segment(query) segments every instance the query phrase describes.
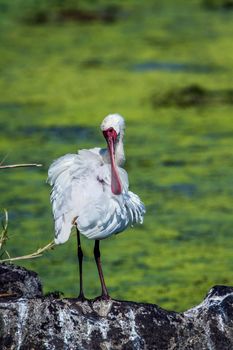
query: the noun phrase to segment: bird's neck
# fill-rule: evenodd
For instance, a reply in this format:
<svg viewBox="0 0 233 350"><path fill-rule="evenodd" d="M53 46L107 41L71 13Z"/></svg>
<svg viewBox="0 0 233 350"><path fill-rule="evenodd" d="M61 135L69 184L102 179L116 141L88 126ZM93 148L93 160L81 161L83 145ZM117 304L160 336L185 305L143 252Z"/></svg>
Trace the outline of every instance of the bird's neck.
<svg viewBox="0 0 233 350"><path fill-rule="evenodd" d="M115 161L117 166L121 166L124 164L125 160L124 148L123 141L123 135L121 135L117 143L116 142L115 150L114 155L115 153ZM102 157L104 162L109 163L111 163L110 156L108 148L104 149L100 149L100 154Z"/></svg>
<svg viewBox="0 0 233 350"><path fill-rule="evenodd" d="M123 135L120 135L119 141L117 143L115 149L115 160L117 165L120 166L124 164L125 160L124 148L123 141Z"/></svg>

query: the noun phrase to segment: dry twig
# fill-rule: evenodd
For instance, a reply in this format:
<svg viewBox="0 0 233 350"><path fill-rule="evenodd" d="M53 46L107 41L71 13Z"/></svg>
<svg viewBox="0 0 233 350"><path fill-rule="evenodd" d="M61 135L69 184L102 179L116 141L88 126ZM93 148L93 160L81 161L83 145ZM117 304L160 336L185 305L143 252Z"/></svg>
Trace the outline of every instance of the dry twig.
<svg viewBox="0 0 233 350"><path fill-rule="evenodd" d="M23 167L41 167L42 165L43 164L30 163L28 164L21 164L5 165L0 165L0 169L18 168Z"/></svg>
<svg viewBox="0 0 233 350"><path fill-rule="evenodd" d="M6 262L10 262L19 260L23 260L36 258L42 256L44 252L45 252L54 248L56 244L54 243L56 242L52 241L43 247L38 249L34 252L33 253L22 256L11 258L9 254L6 250L2 252L1 256L2 255L5 254L9 257L5 259L0 259L0 263ZM5 209L5 222L3 222L3 230L0 236L0 251L6 242L8 238L7 234L8 224L8 213ZM26 164L20 164L6 165L2 165L2 161L0 164L0 169L18 168L21 167L40 167L43 165L41 164L32 163Z"/></svg>
<svg viewBox="0 0 233 350"><path fill-rule="evenodd" d="M54 243L56 242L52 241L45 246L30 254L29 254L22 256L0 260L0 263L6 262L10 262L20 260L25 260L30 259L37 258L43 255L43 253L54 248L56 244Z"/></svg>
<svg viewBox="0 0 233 350"><path fill-rule="evenodd" d="M7 292L5 293L0 293L0 298L9 297L14 297L18 295L15 293L11 293Z"/></svg>
<svg viewBox="0 0 233 350"><path fill-rule="evenodd" d="M8 238L7 234L8 226L8 213L6 209L4 209L5 217L5 221L2 222L2 225L3 229L0 236L0 250L1 250L3 246L6 242Z"/></svg>

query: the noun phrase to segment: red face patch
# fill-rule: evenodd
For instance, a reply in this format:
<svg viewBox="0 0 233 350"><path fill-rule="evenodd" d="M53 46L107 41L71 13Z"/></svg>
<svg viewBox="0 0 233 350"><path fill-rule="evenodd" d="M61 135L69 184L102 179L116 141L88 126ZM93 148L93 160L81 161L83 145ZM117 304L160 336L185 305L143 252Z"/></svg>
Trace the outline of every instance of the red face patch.
<svg viewBox="0 0 233 350"><path fill-rule="evenodd" d="M103 134L105 138L107 141L107 143L109 139L112 139L114 143L116 141L117 137L117 133L114 128L111 127L103 131Z"/></svg>

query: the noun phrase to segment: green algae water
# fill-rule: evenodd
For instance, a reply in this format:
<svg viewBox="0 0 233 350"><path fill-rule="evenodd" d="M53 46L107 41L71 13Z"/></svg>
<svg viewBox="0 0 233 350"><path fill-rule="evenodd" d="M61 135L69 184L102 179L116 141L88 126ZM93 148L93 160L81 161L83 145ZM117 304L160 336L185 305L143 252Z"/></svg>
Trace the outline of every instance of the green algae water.
<svg viewBox="0 0 233 350"><path fill-rule="evenodd" d="M127 126L125 137L126 164L131 190L139 195L146 205L147 212L143 224L101 242L103 266L107 285L112 298L156 303L165 308L181 311L199 302L214 284L233 284L233 218L232 214L233 200L233 123L232 119L233 27L233 10L225 6L223 1L149 1L145 3L129 0L125 2L109 1L80 2L79 7L69 0L62 5L57 1L35 3L30 0L10 2L0 0L0 42L1 46L0 65L0 159L6 157L5 164L33 162L44 164L42 168L0 170L0 207L9 211L9 238L6 248L12 257L30 253L53 239L53 223L49 198L50 189L46 182L48 167L53 160L67 153L75 153L78 149L106 146L98 125L107 114L118 112L125 117ZM18 262L19 264L38 272L42 280L45 292L59 290L66 296L78 296L78 275L75 233L66 244L59 246L38 259ZM93 256L93 242L83 238L85 294L90 298L99 295L100 291L98 276Z"/></svg>

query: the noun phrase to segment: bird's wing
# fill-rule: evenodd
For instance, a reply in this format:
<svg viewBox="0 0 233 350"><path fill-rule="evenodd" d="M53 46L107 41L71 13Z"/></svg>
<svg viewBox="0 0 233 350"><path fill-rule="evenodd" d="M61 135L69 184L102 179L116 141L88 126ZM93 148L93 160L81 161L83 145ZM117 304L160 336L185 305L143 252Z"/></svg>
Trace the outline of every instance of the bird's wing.
<svg viewBox="0 0 233 350"><path fill-rule="evenodd" d="M139 196L134 193L130 191L128 191L128 192L124 194L125 206L127 213L130 219L129 221L129 225L133 226L134 224L138 223L142 224L144 215L146 212L144 204L140 199Z"/></svg>
<svg viewBox="0 0 233 350"><path fill-rule="evenodd" d="M122 193L123 199L123 204L127 213L126 215L128 218L128 225L133 225L136 223L143 223L143 217L146 211L143 203L140 199L139 196L132 192L128 190L129 187L128 176L127 172L122 168L119 168L119 172L121 180L123 187L123 195Z"/></svg>
<svg viewBox="0 0 233 350"><path fill-rule="evenodd" d="M101 165L101 159L98 154L89 150L82 150L75 154L68 154L55 160L51 165L48 172L48 183L52 186L51 199L55 224L55 243L62 243L68 240L75 216L77 216L77 209L74 205L73 200L73 194L76 190L77 186L82 183L82 179L95 172L97 167Z"/></svg>
<svg viewBox="0 0 233 350"><path fill-rule="evenodd" d="M111 191L111 169L109 164L105 164L98 169L98 179L103 182L103 188L99 195L86 203L86 206L83 206L80 211L80 216L76 222L80 232L90 239L103 239L113 234L121 232L127 227L136 223L142 223L145 210L144 204L143 204L138 196L132 192L128 191L128 176L126 171L122 168L118 168L119 174L123 188L123 191L121 195L114 195Z"/></svg>

